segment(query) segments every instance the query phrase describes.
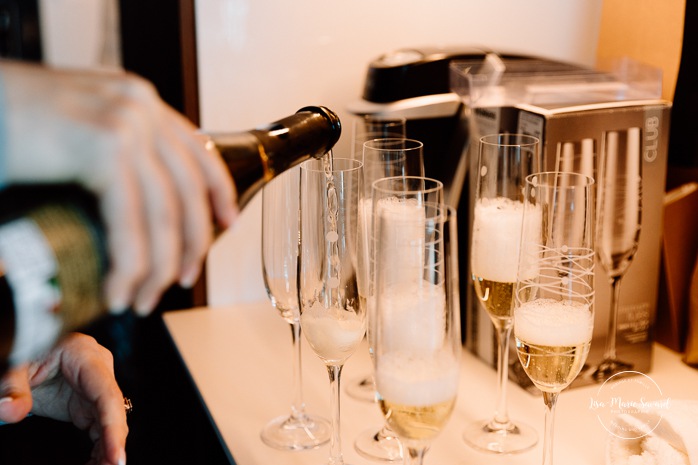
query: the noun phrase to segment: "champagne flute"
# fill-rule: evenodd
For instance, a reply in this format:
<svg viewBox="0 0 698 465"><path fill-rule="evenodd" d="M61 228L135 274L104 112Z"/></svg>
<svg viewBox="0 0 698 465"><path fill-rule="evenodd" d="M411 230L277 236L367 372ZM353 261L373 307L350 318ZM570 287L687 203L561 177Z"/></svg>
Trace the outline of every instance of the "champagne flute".
<svg viewBox="0 0 698 465"><path fill-rule="evenodd" d="M474 210L471 252L471 270L474 289L479 301L487 312L495 327L498 344L497 369L497 403L495 412L492 418L472 424L462 433L466 442L477 449L498 453L514 453L529 449L537 443L537 434L533 428L521 422L511 422L507 410L507 391L509 364L509 344L513 323L513 290L518 269L519 251L524 204L523 193L526 176L539 171L540 161L539 141L536 137L520 134L493 134L484 136L480 139L477 183Z"/></svg>
<svg viewBox="0 0 698 465"><path fill-rule="evenodd" d="M305 411L302 389L301 352L298 291L297 285L298 237L298 219L300 168L295 167L279 176L262 189L262 255L263 275L265 287L272 304L291 328L293 353L292 360L292 402L290 415L280 416L267 423L261 431L261 438L266 445L282 450L302 450L315 448L327 442L330 437L330 423L323 418L309 415Z"/></svg>
<svg viewBox="0 0 698 465"><path fill-rule="evenodd" d="M642 162L640 150L640 128L630 128L626 131L611 131L605 134L599 173L599 186L597 256L602 267L609 276L612 290L609 320L603 359L592 375L598 381L604 381L614 374L632 369L632 365L617 358L616 344L621 280L631 263L637 251L641 227L642 181Z"/></svg>
<svg viewBox="0 0 698 465"><path fill-rule="evenodd" d="M335 158L331 160L309 160L301 164L300 202L300 248L298 286L300 301L300 322L307 341L313 350L325 363L329 374L331 391L331 433L329 464L340 465L344 463L342 454L340 430L340 379L343 366L359 345L365 334L365 307L359 299L356 268L358 224L358 201L362 180L362 163L356 160Z"/></svg>
<svg viewBox="0 0 698 465"><path fill-rule="evenodd" d="M359 216L360 236L358 268L359 273L358 277L359 293L368 305L367 315L370 321L372 297L370 277L372 210L372 185L375 180L396 176L424 176L423 151L423 144L416 140L401 138L384 138L365 141L363 150L364 170L364 186L360 197ZM396 437L385 422L380 429L373 428L363 432L355 439L354 446L357 452L366 458L385 461L401 461L403 452ZM370 335L370 323L367 327L369 352L373 357L373 339ZM374 378L371 374L368 379L372 388L372 396L376 401Z"/></svg>
<svg viewBox="0 0 698 465"><path fill-rule="evenodd" d="M593 330L594 276L593 179L580 174L561 172L531 174L527 179L521 242L521 253L515 291L514 314L514 330L518 357L528 377L542 391L546 408L543 453L543 465L552 465L554 413L559 393L573 381L582 369L590 348Z"/></svg>
<svg viewBox="0 0 698 465"><path fill-rule="evenodd" d="M460 336L460 308L458 295L457 260L457 237L455 211L441 203L428 201L423 197L396 192L396 196L383 196L377 202L374 216L376 237L375 266L376 305L372 326L375 333L375 372L380 408L392 430L396 432L403 447L403 464L422 465L425 454L433 440L442 430L450 418L456 402L462 348Z"/></svg>
<svg viewBox="0 0 698 465"><path fill-rule="evenodd" d="M369 140L380 139L404 139L406 135L406 119L402 117L374 115L360 115L353 119L352 133L351 158L365 162L364 151L364 143ZM347 385L347 393L353 398L369 402L375 402L375 386L373 375L369 374L352 381ZM363 191L367 191L370 199L371 184L364 173L364 183ZM369 156L369 163L373 157ZM375 454L368 452L370 456Z"/></svg>

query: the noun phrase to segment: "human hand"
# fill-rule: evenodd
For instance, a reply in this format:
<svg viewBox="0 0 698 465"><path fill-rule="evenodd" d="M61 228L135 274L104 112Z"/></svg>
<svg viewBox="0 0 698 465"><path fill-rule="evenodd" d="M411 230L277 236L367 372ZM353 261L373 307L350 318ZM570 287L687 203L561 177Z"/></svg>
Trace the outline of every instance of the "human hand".
<svg viewBox="0 0 698 465"><path fill-rule="evenodd" d="M0 420L12 423L22 420L30 411L35 415L71 422L80 429L87 430L94 444L89 465L124 465L126 439L128 432L123 396L114 378L112 354L91 337L77 333L71 333L65 338L47 355L40 360L10 370L0 382Z"/></svg>
<svg viewBox="0 0 698 465"><path fill-rule="evenodd" d="M128 73L54 70L40 66L0 61L0 80L4 86L4 112L6 141L4 146L6 182L77 182L98 196L107 232L110 266L105 285L107 303L112 311L121 311L132 305L138 313L145 314L153 309L164 290L176 281L186 287L195 283L212 239L212 219L224 228L231 225L236 214L234 187L220 157L206 149L192 124L162 101L151 83Z"/></svg>

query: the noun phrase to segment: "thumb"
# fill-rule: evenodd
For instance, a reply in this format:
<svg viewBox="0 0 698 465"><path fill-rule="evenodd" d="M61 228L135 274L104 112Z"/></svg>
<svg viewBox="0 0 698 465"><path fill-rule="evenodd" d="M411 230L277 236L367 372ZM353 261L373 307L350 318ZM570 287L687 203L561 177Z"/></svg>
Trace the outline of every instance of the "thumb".
<svg viewBox="0 0 698 465"><path fill-rule="evenodd" d="M26 364L21 366L11 368L0 381L0 421L8 423L15 423L20 421L25 418L32 408L32 399L28 379L28 369Z"/></svg>

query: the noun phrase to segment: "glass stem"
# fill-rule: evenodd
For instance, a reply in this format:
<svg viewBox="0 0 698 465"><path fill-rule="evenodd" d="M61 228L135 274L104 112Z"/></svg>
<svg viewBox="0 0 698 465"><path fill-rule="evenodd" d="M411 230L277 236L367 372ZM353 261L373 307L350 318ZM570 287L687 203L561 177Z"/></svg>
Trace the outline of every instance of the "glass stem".
<svg viewBox="0 0 698 465"><path fill-rule="evenodd" d="M330 453L328 465L344 465L342 453L340 429L340 377L343 365L328 365L327 368L330 380L331 394L331 414L332 434L330 440Z"/></svg>
<svg viewBox="0 0 698 465"><path fill-rule="evenodd" d="M621 276L615 276L611 278L612 295L611 298L611 311L609 317L608 329L604 353L604 360L616 360L616 347L617 325L619 305L620 289Z"/></svg>
<svg viewBox="0 0 698 465"><path fill-rule="evenodd" d="M510 319L496 323L498 348L497 363L497 373L498 377L497 392L497 403L492 428L500 430L509 426L509 421L507 405L507 386L509 366L509 344L511 332L513 327L513 320Z"/></svg>
<svg viewBox="0 0 698 465"><path fill-rule="evenodd" d="M404 457L404 465L422 465L426 451L427 451L427 447L418 448L412 447L406 447L408 453Z"/></svg>
<svg viewBox="0 0 698 465"><path fill-rule="evenodd" d="M553 461L553 443L554 423L555 409L559 393L560 392L543 392L543 396L546 408L545 417L543 455L543 465L552 465Z"/></svg>
<svg viewBox="0 0 698 465"><path fill-rule="evenodd" d="M376 441L387 441L392 440L397 441L397 437L390 427L384 421L384 424L380 430L376 433L375 438Z"/></svg>
<svg viewBox="0 0 698 465"><path fill-rule="evenodd" d="M292 349L292 383L293 395L291 409L291 418L294 420L302 420L305 416L305 406L303 397L302 386L301 346L301 327L299 321L294 321L291 325L293 351Z"/></svg>

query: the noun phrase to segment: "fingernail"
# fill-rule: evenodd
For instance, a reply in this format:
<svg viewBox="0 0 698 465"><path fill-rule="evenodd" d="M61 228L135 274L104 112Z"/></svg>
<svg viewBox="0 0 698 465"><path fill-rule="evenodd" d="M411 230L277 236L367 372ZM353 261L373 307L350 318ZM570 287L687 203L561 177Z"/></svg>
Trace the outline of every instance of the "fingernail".
<svg viewBox="0 0 698 465"><path fill-rule="evenodd" d="M128 306L120 303L117 301L109 303L109 313L114 315L123 313L127 310Z"/></svg>
<svg viewBox="0 0 698 465"><path fill-rule="evenodd" d="M118 465L126 465L126 455L124 450L123 449L120 453L120 457L118 461Z"/></svg>
<svg viewBox="0 0 698 465"><path fill-rule="evenodd" d="M5 402L10 402L14 399L10 396L7 396L0 398L0 404L7 403Z"/></svg>
<svg viewBox="0 0 698 465"><path fill-rule="evenodd" d="M129 300L125 294L121 293L112 291L107 293L107 302L110 314L119 314L125 312L129 307Z"/></svg>
<svg viewBox="0 0 698 465"><path fill-rule="evenodd" d="M198 278L201 270L199 264L194 264L185 268L180 277L179 284L185 288L189 288L193 286Z"/></svg>
<svg viewBox="0 0 698 465"><path fill-rule="evenodd" d="M157 304L159 300L159 295L155 295L148 298L143 298L138 300L134 306L135 313L141 316L145 316L151 313Z"/></svg>

